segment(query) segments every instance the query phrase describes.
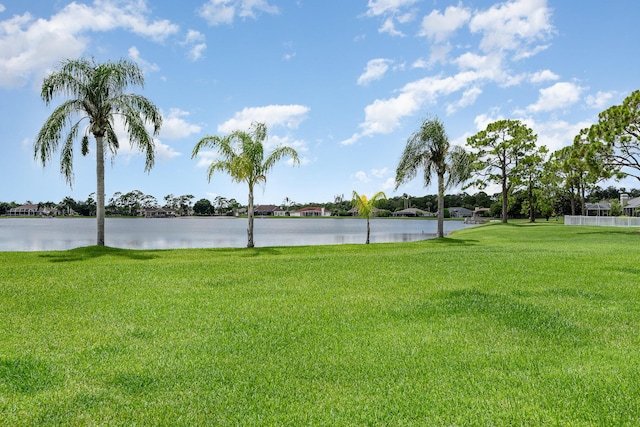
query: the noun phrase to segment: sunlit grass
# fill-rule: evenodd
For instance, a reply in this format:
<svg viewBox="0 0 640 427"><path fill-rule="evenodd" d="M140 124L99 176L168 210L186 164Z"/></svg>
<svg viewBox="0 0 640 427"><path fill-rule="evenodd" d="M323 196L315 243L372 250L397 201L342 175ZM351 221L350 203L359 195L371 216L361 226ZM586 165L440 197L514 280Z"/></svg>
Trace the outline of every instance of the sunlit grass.
<svg viewBox="0 0 640 427"><path fill-rule="evenodd" d="M244 249L139 251L92 247L56 252L0 254L0 425L585 425L637 425L640 421L640 244L640 234L630 229L571 227L544 223L533 225L491 225L460 231L445 239L411 243Z"/></svg>

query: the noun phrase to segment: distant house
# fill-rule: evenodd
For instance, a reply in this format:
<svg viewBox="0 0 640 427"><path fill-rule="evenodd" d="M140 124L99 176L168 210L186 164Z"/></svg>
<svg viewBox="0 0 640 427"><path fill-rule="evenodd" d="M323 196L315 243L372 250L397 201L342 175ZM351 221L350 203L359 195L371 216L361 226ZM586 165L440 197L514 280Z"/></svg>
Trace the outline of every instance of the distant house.
<svg viewBox="0 0 640 427"><path fill-rule="evenodd" d="M472 216L474 212L469 209L462 207L450 207L448 209L450 213L450 217L453 218L467 218Z"/></svg>
<svg viewBox="0 0 640 427"><path fill-rule="evenodd" d="M38 216L43 214L43 213L37 204L24 204L14 208L9 209L9 211L5 214L8 216Z"/></svg>
<svg viewBox="0 0 640 427"><path fill-rule="evenodd" d="M331 216L331 212L324 209L324 207L306 207L295 211L291 212L291 216L308 217L322 217Z"/></svg>
<svg viewBox="0 0 640 427"><path fill-rule="evenodd" d="M393 216L398 217L416 217L429 216L433 216L433 214L429 212L424 211L417 208L408 208L399 211L393 212Z"/></svg>
<svg viewBox="0 0 640 427"><path fill-rule="evenodd" d="M275 208L277 209L273 211L273 215L276 216L289 216L290 214L290 212L281 208Z"/></svg>
<svg viewBox="0 0 640 427"><path fill-rule="evenodd" d="M176 215L174 209L160 208L146 208L142 210L142 215L146 218L160 218L175 217Z"/></svg>
<svg viewBox="0 0 640 427"><path fill-rule="evenodd" d="M621 197L621 203L623 207L623 214L629 216L637 216L640 212L640 197L638 197L631 199Z"/></svg>
<svg viewBox="0 0 640 427"><path fill-rule="evenodd" d="M259 216L273 216L275 215L275 211L280 209L278 206L274 205L256 205L258 206L254 206L254 215Z"/></svg>
<svg viewBox="0 0 640 427"><path fill-rule="evenodd" d="M598 203L585 203L585 205L587 216L610 216L611 204L612 203L604 202Z"/></svg>

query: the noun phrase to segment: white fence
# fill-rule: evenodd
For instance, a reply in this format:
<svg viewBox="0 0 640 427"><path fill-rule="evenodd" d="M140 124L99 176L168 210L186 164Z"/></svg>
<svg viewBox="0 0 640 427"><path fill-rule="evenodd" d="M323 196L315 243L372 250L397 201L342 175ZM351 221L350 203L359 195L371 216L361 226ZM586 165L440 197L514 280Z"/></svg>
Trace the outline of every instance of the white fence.
<svg viewBox="0 0 640 427"><path fill-rule="evenodd" d="M564 216L564 224L567 225L601 226L630 227L640 227L640 218L636 217L619 217L597 216Z"/></svg>

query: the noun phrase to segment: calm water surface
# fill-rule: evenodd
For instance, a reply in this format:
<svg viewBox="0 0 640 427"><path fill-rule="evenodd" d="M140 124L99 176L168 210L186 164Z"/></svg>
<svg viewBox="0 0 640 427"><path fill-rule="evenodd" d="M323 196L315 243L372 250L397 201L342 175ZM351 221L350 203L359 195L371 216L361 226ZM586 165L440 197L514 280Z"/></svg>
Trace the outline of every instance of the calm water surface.
<svg viewBox="0 0 640 427"><path fill-rule="evenodd" d="M218 248L229 247L247 247L247 218L217 217L185 217L160 219L128 218L106 218L105 223L105 242L107 246L128 249ZM0 251L30 251L65 250L83 246L96 245L96 218L0 218ZM364 243L366 238L366 220L361 218L256 218L254 225L254 241L256 247L322 245ZM371 243L416 241L435 237L437 221L421 219L371 219ZM446 221L445 234L468 226L461 221Z"/></svg>

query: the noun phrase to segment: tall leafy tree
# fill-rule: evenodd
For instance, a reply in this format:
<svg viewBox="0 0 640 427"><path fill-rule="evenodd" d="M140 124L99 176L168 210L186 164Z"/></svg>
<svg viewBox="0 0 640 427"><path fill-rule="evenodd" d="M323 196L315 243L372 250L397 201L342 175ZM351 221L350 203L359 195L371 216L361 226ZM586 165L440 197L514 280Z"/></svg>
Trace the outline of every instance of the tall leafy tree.
<svg viewBox="0 0 640 427"><path fill-rule="evenodd" d="M208 176L209 182L214 172L225 172L236 182L245 182L248 186L248 227L247 231L248 239L247 248L254 248L254 188L257 184L266 183L267 174L279 160L285 157L292 157L294 164L299 164L299 158L295 149L287 146L278 146L265 157L264 144L267 138L267 126L263 123L253 123L249 131L237 130L226 136L206 136L197 143L192 152L192 158L195 158L202 149L209 148L217 150L220 158L214 161L208 168Z"/></svg>
<svg viewBox="0 0 640 427"><path fill-rule="evenodd" d="M555 194L555 200L556 206L561 207L562 201L565 198L569 200L571 215L576 215L576 201L579 197L579 192L581 177L580 164L574 152L576 148L573 144L562 148L552 153L550 158L546 163L545 167L547 170L547 192ZM556 212L560 213L561 209L557 209Z"/></svg>
<svg viewBox="0 0 640 427"><path fill-rule="evenodd" d="M530 223L535 221L536 217L536 213L544 203L544 195L543 197L546 170L545 167L545 161L548 151L546 147L542 146L533 150L523 157L521 164L522 170L519 176L520 185L525 188L526 196L522 208L522 213L528 213Z"/></svg>
<svg viewBox="0 0 640 427"><path fill-rule="evenodd" d="M604 158L606 167L618 171L622 169L630 176L640 180L640 90L636 90L625 99L621 105L615 105L600 113L598 118L598 122L587 129L583 129L578 137L585 137L590 143L591 150Z"/></svg>
<svg viewBox="0 0 640 427"><path fill-rule="evenodd" d="M40 96L48 106L58 95L70 98L56 108L46 120L37 137L34 146L34 156L45 165L50 160L66 134L61 150L60 161L61 172L71 187L74 178L73 169L74 142L81 132L81 155L90 154L89 135L93 136L95 140L96 174L97 187L96 196L97 246L104 246L105 189L104 158L108 151L115 157L120 146L116 133L116 117L121 119L132 146L145 154L145 172L150 171L154 164L155 146L153 137L158 135L162 122L162 117L156 106L143 96L124 92L131 85L144 86L143 73L135 63L123 59L117 62L97 63L92 59L65 60L54 72L44 79ZM153 126L153 136L147 131L146 124Z"/></svg>
<svg viewBox="0 0 640 427"><path fill-rule="evenodd" d="M478 178L470 184L484 190L491 182L501 186L502 203L502 222L507 222L509 194L518 181L519 174L523 171L522 162L525 157L535 151L537 137L532 130L518 120L501 120L489 124L486 129L481 131L467 139L467 144L473 151L472 155L474 159L473 169Z"/></svg>
<svg viewBox="0 0 640 427"><path fill-rule="evenodd" d="M582 210L582 215L587 215L586 208L586 194L588 190L596 186L597 183L610 178L619 179L627 175L620 171L621 165L611 161L612 146L607 148L601 141L592 139L591 129L582 129L575 138L567 165L568 167L572 168L574 174L577 179L577 183L580 195Z"/></svg>
<svg viewBox="0 0 640 427"><path fill-rule="evenodd" d="M467 180L470 174L471 156L461 147L451 145L442 122L438 118L424 120L419 130L413 133L408 140L397 167L395 181L396 189L402 184L414 178L419 170L423 170L423 182L425 187L430 186L434 173L437 178L438 192L437 196L438 212L437 237L444 237L444 193L446 189L459 184Z"/></svg>
<svg viewBox="0 0 640 427"><path fill-rule="evenodd" d="M214 211L214 207L210 201L208 199L202 198L195 203L193 209L195 214L198 215L209 215L213 213Z"/></svg>
<svg viewBox="0 0 640 427"><path fill-rule="evenodd" d="M366 244L370 244L370 219L374 214L377 203L381 200L387 199L385 193L381 191L376 193L369 199L364 195L360 195L355 191L353 191L352 198L352 203L353 207L357 209L360 217L365 217L367 221L367 225Z"/></svg>

